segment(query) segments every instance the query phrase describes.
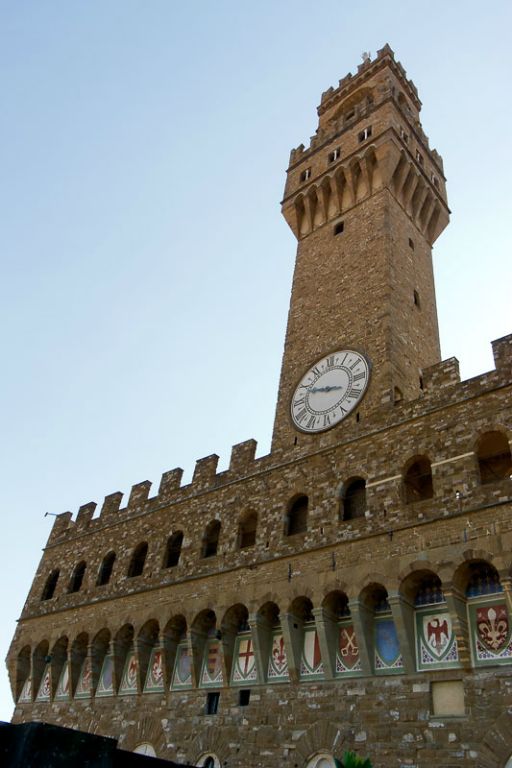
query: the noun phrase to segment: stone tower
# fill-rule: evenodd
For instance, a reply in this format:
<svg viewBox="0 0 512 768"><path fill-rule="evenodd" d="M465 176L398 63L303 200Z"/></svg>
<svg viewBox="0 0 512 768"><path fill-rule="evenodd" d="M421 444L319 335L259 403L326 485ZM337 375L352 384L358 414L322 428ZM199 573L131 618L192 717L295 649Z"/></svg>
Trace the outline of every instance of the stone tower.
<svg viewBox="0 0 512 768"><path fill-rule="evenodd" d="M350 418L363 417L382 404L419 396L423 369L441 360L431 254L432 245L449 220L441 156L430 148L420 122L421 103L415 87L386 45L373 61L365 58L356 76L348 75L322 95L317 130L308 150L302 145L291 152L282 208L284 216L298 240L297 255L274 429L273 450L290 446L298 435L290 420L290 401L294 388L303 372L323 355L338 349L356 349L365 355L371 363L371 383L359 409ZM309 450L319 437L299 439Z"/></svg>
<svg viewBox="0 0 512 768"><path fill-rule="evenodd" d="M56 517L7 657L17 723L38 719L117 738L121 748L208 768L336 768L346 748L369 756L379 768L450 766L465 768L509 768L512 764L512 513L512 335L492 342L496 369L461 383L456 358L440 361L430 246L449 221L442 164L420 127L418 93L387 45L321 98L318 129L310 145L292 151L282 210L299 241L271 453L257 458L253 439L233 446L228 470L217 471L217 454L198 459L191 483L183 485L180 467L164 473L155 494L148 480L135 484L125 502L121 492L108 494L98 515L93 501Z"/></svg>

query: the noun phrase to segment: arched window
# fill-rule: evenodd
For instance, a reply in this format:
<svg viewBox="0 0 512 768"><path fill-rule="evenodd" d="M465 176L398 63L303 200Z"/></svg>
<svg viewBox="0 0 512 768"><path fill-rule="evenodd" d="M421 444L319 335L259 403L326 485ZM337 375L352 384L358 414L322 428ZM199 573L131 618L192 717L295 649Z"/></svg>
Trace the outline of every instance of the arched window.
<svg viewBox="0 0 512 768"><path fill-rule="evenodd" d="M500 581L499 574L493 566L485 562L479 562L470 564L469 578L467 582L466 591L466 597L470 598L475 597L502 592L503 588Z"/></svg>
<svg viewBox="0 0 512 768"><path fill-rule="evenodd" d="M41 597L41 601L48 600L53 598L57 584L60 574L60 569L56 569L51 572L47 578Z"/></svg>
<svg viewBox="0 0 512 768"><path fill-rule="evenodd" d="M445 602L445 597L442 589L441 582L438 576L434 574L430 574L424 576L419 582L416 589L415 599L414 602L416 607L436 604Z"/></svg>
<svg viewBox="0 0 512 768"><path fill-rule="evenodd" d="M348 485L345 491L343 501L343 520L351 520L357 518L364 517L366 510L366 481L361 478L354 478Z"/></svg>
<svg viewBox="0 0 512 768"><path fill-rule="evenodd" d="M242 549L250 547L254 545L256 540L257 520L257 514L254 512L250 512L241 519L239 526L239 534L238 538L239 544L239 548Z"/></svg>
<svg viewBox="0 0 512 768"><path fill-rule="evenodd" d="M115 552L109 552L104 558L101 564L96 583L98 587L106 584L110 581L115 560L116 560L116 556Z"/></svg>
<svg viewBox="0 0 512 768"><path fill-rule="evenodd" d="M301 495L292 502L287 514L286 523L285 535L289 536L305 532L307 531L308 505L308 497L304 495Z"/></svg>
<svg viewBox="0 0 512 768"><path fill-rule="evenodd" d="M218 543L220 533L221 525L219 521L213 519L208 525L205 531L203 541L202 552L201 556L204 558L208 558L217 555Z"/></svg>
<svg viewBox="0 0 512 768"><path fill-rule="evenodd" d="M69 584L68 591L70 593L74 593L78 592L81 588L86 568L86 561L82 561L77 564L74 570Z"/></svg>
<svg viewBox="0 0 512 768"><path fill-rule="evenodd" d="M180 558L183 539L183 531L177 531L170 536L167 542L163 565L164 568L169 568L177 566Z"/></svg>
<svg viewBox="0 0 512 768"><path fill-rule="evenodd" d="M127 574L129 578L135 577L141 575L143 572L148 549L148 545L146 542L142 542L134 549Z"/></svg>
<svg viewBox="0 0 512 768"><path fill-rule="evenodd" d="M406 472L403 480L405 496L405 501L407 504L431 498L433 497L433 488L431 467L430 460L426 457L417 457L409 466Z"/></svg>
<svg viewBox="0 0 512 768"><path fill-rule="evenodd" d="M477 456L480 474L481 483L486 484L502 480L509 476L512 472L512 461L510 447L506 434L496 431L484 434L480 439L477 446Z"/></svg>

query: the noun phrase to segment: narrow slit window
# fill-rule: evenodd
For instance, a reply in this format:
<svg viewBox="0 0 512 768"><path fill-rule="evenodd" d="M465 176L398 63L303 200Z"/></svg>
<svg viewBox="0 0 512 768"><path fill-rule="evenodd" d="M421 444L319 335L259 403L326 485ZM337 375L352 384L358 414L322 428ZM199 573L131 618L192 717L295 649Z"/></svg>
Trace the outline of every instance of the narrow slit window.
<svg viewBox="0 0 512 768"><path fill-rule="evenodd" d="M220 692L208 692L207 697L205 711L206 715L213 715L217 714L219 701L220 697Z"/></svg>
<svg viewBox="0 0 512 768"><path fill-rule="evenodd" d="M368 126L362 130L358 135L358 139L359 143L361 143L365 141L371 137L372 135L372 126Z"/></svg>
<svg viewBox="0 0 512 768"><path fill-rule="evenodd" d="M250 697L251 691L249 690L240 690L239 695L239 706L244 707L248 706L250 702Z"/></svg>
<svg viewBox="0 0 512 768"><path fill-rule="evenodd" d="M338 235L344 232L344 222L342 221L335 224L334 229L334 235Z"/></svg>

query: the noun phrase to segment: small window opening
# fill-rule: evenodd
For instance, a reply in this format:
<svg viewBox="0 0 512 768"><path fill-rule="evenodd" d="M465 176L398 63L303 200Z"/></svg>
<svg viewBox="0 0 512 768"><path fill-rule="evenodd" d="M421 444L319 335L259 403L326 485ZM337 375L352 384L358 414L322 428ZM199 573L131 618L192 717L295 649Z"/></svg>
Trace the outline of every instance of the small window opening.
<svg viewBox="0 0 512 768"><path fill-rule="evenodd" d="M220 697L220 692L208 692L206 701L205 712L208 715L213 715L217 714L219 701Z"/></svg>
<svg viewBox="0 0 512 768"><path fill-rule="evenodd" d="M340 222L338 222L334 227L334 235L338 235L344 232L344 222L342 221Z"/></svg>
<svg viewBox="0 0 512 768"><path fill-rule="evenodd" d="M311 168L308 168L301 172L300 176L300 180L301 182L305 182L309 180L311 176Z"/></svg>
<svg viewBox="0 0 512 768"><path fill-rule="evenodd" d="M251 692L250 690L240 690L239 693L239 706L244 707L249 705Z"/></svg>
<svg viewBox="0 0 512 768"><path fill-rule="evenodd" d="M308 504L308 496L301 496L292 503L287 516L286 535L290 536L308 531L307 530Z"/></svg>
<svg viewBox="0 0 512 768"><path fill-rule="evenodd" d="M480 475L480 480L482 484L487 484L503 480L510 476L512 472L512 460L510 446L506 435L500 432L495 431L485 434L480 438L477 449L477 457Z"/></svg>
<svg viewBox="0 0 512 768"><path fill-rule="evenodd" d="M183 538L183 531L177 531L170 536L167 543L163 567L168 568L174 567L178 565L181 553Z"/></svg>
<svg viewBox="0 0 512 768"><path fill-rule="evenodd" d="M419 294L417 290L415 290L413 291L413 295L414 305L419 308L420 308L420 299Z"/></svg>
<svg viewBox="0 0 512 768"><path fill-rule="evenodd" d="M329 153L328 157L328 161L329 163L333 163L339 159L341 152L339 146Z"/></svg>
<svg viewBox="0 0 512 768"><path fill-rule="evenodd" d="M431 467L429 459L425 457L420 457L411 464L405 474L403 482L405 493L405 501L407 504L431 498L433 497L433 485Z"/></svg>
<svg viewBox="0 0 512 768"><path fill-rule="evenodd" d="M351 520L365 516L366 508L366 481L362 478L355 478L348 486L345 492L343 502L343 520Z"/></svg>
<svg viewBox="0 0 512 768"><path fill-rule="evenodd" d="M80 591L83 581L85 573L86 567L86 563L82 560L75 568L71 578L68 590L69 593L75 593Z"/></svg>
<svg viewBox="0 0 512 768"><path fill-rule="evenodd" d="M239 531L239 548L242 549L254 546L256 541L257 521L257 517L256 513L250 513L241 520Z"/></svg>
<svg viewBox="0 0 512 768"><path fill-rule="evenodd" d="M109 552L105 557L102 562L96 583L98 587L106 584L110 581L114 564L117 555L113 552Z"/></svg>
<svg viewBox="0 0 512 768"><path fill-rule="evenodd" d="M53 598L59 577L61 571L57 569L51 572L48 577L45 584L41 597L41 601L49 600Z"/></svg>
<svg viewBox="0 0 512 768"><path fill-rule="evenodd" d="M213 521L207 526L203 542L202 555L203 558L207 558L215 556L217 554L219 537L221 526L220 521Z"/></svg>
<svg viewBox="0 0 512 768"><path fill-rule="evenodd" d="M416 159L418 163L422 166L424 165L424 159L422 154L417 150L416 151Z"/></svg>
<svg viewBox="0 0 512 768"><path fill-rule="evenodd" d="M365 141L371 137L372 133L372 126L369 126L364 129L358 134L358 139L359 143L361 143Z"/></svg>
<svg viewBox="0 0 512 768"><path fill-rule="evenodd" d="M403 141L407 144L410 138L402 126L400 129L400 135Z"/></svg>
<svg viewBox="0 0 512 768"><path fill-rule="evenodd" d="M146 558L148 549L148 544L144 542L137 546L133 553L127 575L128 578L137 577L143 573Z"/></svg>
<svg viewBox="0 0 512 768"><path fill-rule="evenodd" d="M419 386L420 390L424 391L424 383L423 378L420 374L419 379Z"/></svg>
<svg viewBox="0 0 512 768"><path fill-rule="evenodd" d="M413 251L415 247L414 242L411 238L409 238L408 242L409 244L409 246Z"/></svg>

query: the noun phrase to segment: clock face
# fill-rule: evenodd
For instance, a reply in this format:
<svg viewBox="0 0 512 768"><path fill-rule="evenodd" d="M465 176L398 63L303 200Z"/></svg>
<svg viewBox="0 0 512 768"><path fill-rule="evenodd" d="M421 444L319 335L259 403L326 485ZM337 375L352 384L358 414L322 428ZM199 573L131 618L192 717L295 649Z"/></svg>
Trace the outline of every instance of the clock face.
<svg viewBox="0 0 512 768"><path fill-rule="evenodd" d="M361 354L352 350L341 350L327 355L321 359L304 374L295 391L291 401L291 417L296 428L307 433L317 433L329 429L339 423L357 406L367 389L370 373L369 361Z"/></svg>

